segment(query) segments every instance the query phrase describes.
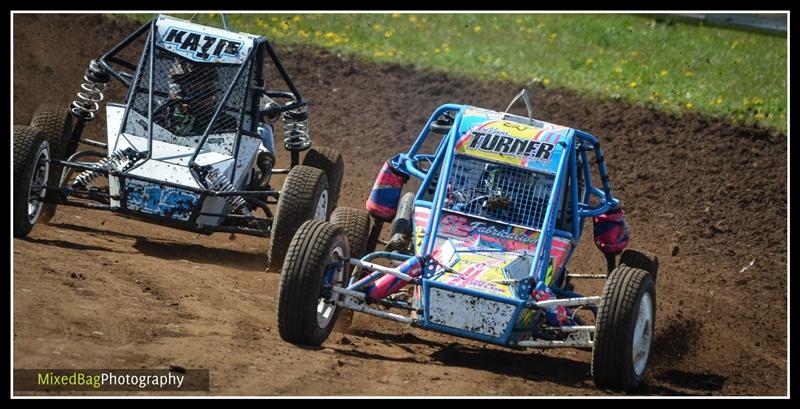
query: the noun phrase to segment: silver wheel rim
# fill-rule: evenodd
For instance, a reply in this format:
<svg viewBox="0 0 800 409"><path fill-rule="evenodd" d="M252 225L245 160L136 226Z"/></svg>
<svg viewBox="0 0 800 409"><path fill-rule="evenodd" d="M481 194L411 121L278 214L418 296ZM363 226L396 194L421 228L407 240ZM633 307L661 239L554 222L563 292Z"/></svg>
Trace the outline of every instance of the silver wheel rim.
<svg viewBox="0 0 800 409"><path fill-rule="evenodd" d="M637 377L641 376L645 369L648 359L653 336L652 299L649 293L645 293L642 297L639 306L639 310L634 331L632 353L634 371Z"/></svg>
<svg viewBox="0 0 800 409"><path fill-rule="evenodd" d="M328 202L328 192L326 188L321 194L316 205L314 219L317 220L326 220L327 216Z"/></svg>
<svg viewBox="0 0 800 409"><path fill-rule="evenodd" d="M320 297L317 308L317 323L320 328L326 328L333 318L336 308L336 302L341 296L337 293L333 293L332 300L327 300ZM344 252L340 247L336 247L330 253L328 261L331 262L335 262L344 257ZM336 283L341 283L344 276L344 268L340 266L334 273L332 284L335 288Z"/></svg>
<svg viewBox="0 0 800 409"><path fill-rule="evenodd" d="M32 175L29 187L27 207L27 215L29 223L33 226L40 216L43 206L41 199L46 195L46 187L49 177L49 148L46 142L40 146L36 159L36 166ZM35 186L41 186L40 191L34 191Z"/></svg>

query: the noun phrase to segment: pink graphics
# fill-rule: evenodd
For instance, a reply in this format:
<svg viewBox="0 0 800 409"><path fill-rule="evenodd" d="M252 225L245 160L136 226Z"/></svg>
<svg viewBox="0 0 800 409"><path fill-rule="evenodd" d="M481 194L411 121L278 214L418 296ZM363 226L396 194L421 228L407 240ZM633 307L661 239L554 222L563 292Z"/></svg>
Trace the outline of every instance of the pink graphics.
<svg viewBox="0 0 800 409"><path fill-rule="evenodd" d="M448 271L444 271L437 281L457 286L504 296L513 296L513 288L509 283L516 279L524 278L529 274L532 260L540 235L539 231L519 226L503 224L443 209L443 214L436 237L436 243L433 256L441 265L449 267ZM544 283L548 285L559 280L562 268L573 246L568 239L556 237L552 241L550 263ZM430 215L430 209L416 206L414 215L415 225L415 247L418 252Z"/></svg>

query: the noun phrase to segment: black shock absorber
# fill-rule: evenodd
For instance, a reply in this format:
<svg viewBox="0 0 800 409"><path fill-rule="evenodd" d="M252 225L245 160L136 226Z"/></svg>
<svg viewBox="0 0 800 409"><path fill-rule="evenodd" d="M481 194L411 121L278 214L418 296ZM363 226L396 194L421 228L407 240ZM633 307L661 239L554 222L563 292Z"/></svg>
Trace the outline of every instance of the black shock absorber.
<svg viewBox="0 0 800 409"><path fill-rule="evenodd" d="M99 104L104 98L104 93L111 76L101 64L96 60L92 60L86 70L84 76L84 82L80 85L81 90L77 94L77 99L73 101L70 107L70 111L77 119L76 124L73 130L72 137L67 147L68 154L74 153L77 148L82 132L85 123L94 119L96 113L99 109Z"/></svg>

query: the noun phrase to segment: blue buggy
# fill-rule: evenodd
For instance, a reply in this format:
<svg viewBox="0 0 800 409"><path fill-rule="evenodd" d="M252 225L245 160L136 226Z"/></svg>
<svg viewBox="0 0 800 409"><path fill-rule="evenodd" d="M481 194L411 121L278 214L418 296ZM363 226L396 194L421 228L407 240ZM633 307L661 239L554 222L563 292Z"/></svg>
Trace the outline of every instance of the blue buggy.
<svg viewBox="0 0 800 409"><path fill-rule="evenodd" d="M389 159L380 171L365 210L338 207L329 221L311 220L303 224L293 238L283 265L277 312L281 338L295 344L316 346L324 342L334 326L348 325L354 311L405 323L417 327L503 346L539 348L568 347L592 349L592 376L596 385L612 389L630 389L639 385L645 374L654 332L658 259L645 253L627 250L628 232L619 200L613 197L603 154L597 138L587 132L533 119L527 94L522 92L529 109L526 117L464 105L446 104L435 110L410 149ZM608 274L572 274L566 267L582 235L586 218L592 218L595 242L606 257ZM606 282L601 296L585 296L575 292L573 281L580 279L602 279ZM420 181L419 190L400 196L404 185L412 177ZM378 240L384 223L392 222L389 241ZM441 135L434 153L422 153L424 147L437 142L431 135ZM592 158L597 163L596 172L593 179Z"/></svg>

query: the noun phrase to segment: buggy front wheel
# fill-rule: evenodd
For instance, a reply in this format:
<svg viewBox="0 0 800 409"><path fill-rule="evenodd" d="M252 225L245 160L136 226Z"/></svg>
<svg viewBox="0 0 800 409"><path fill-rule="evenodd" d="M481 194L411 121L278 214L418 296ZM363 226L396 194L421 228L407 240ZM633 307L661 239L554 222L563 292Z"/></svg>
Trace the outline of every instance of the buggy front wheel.
<svg viewBox="0 0 800 409"><path fill-rule="evenodd" d="M302 165L317 168L324 171L328 180L330 196L329 201L328 216L337 206L340 193L344 170L344 162L342 156L337 150L326 147L313 147L308 150L302 164Z"/></svg>
<svg viewBox="0 0 800 409"><path fill-rule="evenodd" d="M280 194L276 209L276 214L273 221L268 256L269 268L274 271L279 271L282 265L291 241L300 226L307 220L326 220L329 214L330 198L330 192L325 174L321 169L300 165L291 169L287 176Z"/></svg>
<svg viewBox="0 0 800 409"><path fill-rule="evenodd" d="M618 390L629 390L637 387L643 379L650 356L654 332L656 301L655 281L652 274L644 270L622 265L613 271L606 282L596 318L596 332L593 349L591 370L594 383L600 387Z"/></svg>
<svg viewBox="0 0 800 409"><path fill-rule="evenodd" d="M77 142L72 139L73 125L73 116L67 107L63 106L47 104L39 107L31 119L30 126L37 129L42 133L47 140L49 145L52 158L66 160L74 153L77 147ZM58 184L64 167L57 164L50 166L49 177L49 186L54 188L59 187ZM44 203L40 218L42 222L49 223L55 213L56 207L56 203Z"/></svg>
<svg viewBox="0 0 800 409"><path fill-rule="evenodd" d="M277 304L277 317L279 333L283 340L296 344L311 346L320 346L327 338L336 322L339 311L336 302L342 298L332 288L345 286L349 279L349 266L346 261L350 256L349 246L343 229L326 221L308 220L300 227L292 240L282 269Z"/></svg>
<svg viewBox="0 0 800 409"><path fill-rule="evenodd" d="M44 199L49 181L51 152L47 139L38 129L28 126L15 126L13 136L13 219L14 237L26 237L40 218L46 206Z"/></svg>

